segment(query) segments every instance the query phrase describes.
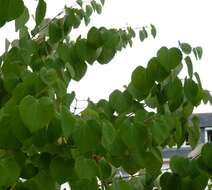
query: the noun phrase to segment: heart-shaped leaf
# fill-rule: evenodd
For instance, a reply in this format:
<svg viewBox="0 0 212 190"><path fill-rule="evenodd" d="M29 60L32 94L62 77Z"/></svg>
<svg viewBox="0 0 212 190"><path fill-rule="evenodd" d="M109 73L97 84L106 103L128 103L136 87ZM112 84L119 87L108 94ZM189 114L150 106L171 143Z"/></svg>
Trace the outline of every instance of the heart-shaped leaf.
<svg viewBox="0 0 212 190"><path fill-rule="evenodd" d="M43 97L39 99L37 99L32 96L28 95L20 102L19 109L21 117L21 118L26 126L32 132L36 131L44 127L49 123L52 118L54 114L54 108L53 103L51 99L47 97Z"/></svg>

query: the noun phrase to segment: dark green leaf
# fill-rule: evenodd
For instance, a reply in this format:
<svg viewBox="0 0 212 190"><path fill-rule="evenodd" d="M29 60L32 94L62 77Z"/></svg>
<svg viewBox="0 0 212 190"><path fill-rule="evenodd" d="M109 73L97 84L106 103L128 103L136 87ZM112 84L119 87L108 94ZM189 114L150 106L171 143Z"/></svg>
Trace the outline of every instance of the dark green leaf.
<svg viewBox="0 0 212 190"><path fill-rule="evenodd" d="M66 137L70 137L70 135L72 135L74 131L75 127L75 121L76 123L75 119L76 120L74 116L66 107L62 107L61 119L62 125L63 135Z"/></svg>
<svg viewBox="0 0 212 190"><path fill-rule="evenodd" d="M89 31L87 35L87 40L88 44L94 47L95 48L97 48L101 46L102 45L102 41L100 32L96 27L92 27Z"/></svg>
<svg viewBox="0 0 212 190"><path fill-rule="evenodd" d="M16 31L17 31L25 26L25 25L29 19L29 13L27 8L25 7L23 12L20 17L18 17L15 21L15 25Z"/></svg>
<svg viewBox="0 0 212 190"><path fill-rule="evenodd" d="M41 23L45 16L46 12L46 4L44 0L39 0L36 10L36 11L35 17L36 25L39 25Z"/></svg>
<svg viewBox="0 0 212 190"><path fill-rule="evenodd" d="M169 49L165 47L162 47L157 53L157 54L159 61L164 68L169 72L172 69L176 68L181 62L182 58L182 54L180 50L176 48L173 48Z"/></svg>
<svg viewBox="0 0 212 190"><path fill-rule="evenodd" d="M55 43L62 39L63 35L63 31L61 26L60 26L58 22L52 22L51 24L50 22L49 29L49 33L50 41L53 43Z"/></svg>
<svg viewBox="0 0 212 190"><path fill-rule="evenodd" d="M103 46L102 51L98 58L97 57L97 61L101 64L106 64L110 62L114 57L116 53L116 51L112 49L106 48L105 49Z"/></svg>
<svg viewBox="0 0 212 190"><path fill-rule="evenodd" d="M188 55L185 59L185 60L187 67L188 73L190 78L192 79L193 75L193 67L191 59Z"/></svg>
<svg viewBox="0 0 212 190"><path fill-rule="evenodd" d="M173 156L172 158L171 156L170 164L171 170L175 173L181 176L186 176L190 174L188 172L189 168L189 160L186 158L178 156Z"/></svg>
<svg viewBox="0 0 212 190"><path fill-rule="evenodd" d="M90 159L82 158L78 158L76 161L75 166L75 170L80 179L86 179L90 180L94 178L99 175L99 169L95 161Z"/></svg>
<svg viewBox="0 0 212 190"><path fill-rule="evenodd" d="M201 154L203 161L207 166L208 167L212 170L212 158L211 160L212 156L212 144L207 143L207 144L204 145L202 149Z"/></svg>
<svg viewBox="0 0 212 190"><path fill-rule="evenodd" d="M158 59L158 58L155 57L151 59L148 63L147 67L147 71L148 77L152 79L153 81L157 81L160 82L164 80L168 75L169 73L163 68L165 67L162 67Z"/></svg>
<svg viewBox="0 0 212 190"><path fill-rule="evenodd" d="M18 179L20 174L20 169L13 156L9 155L5 155L0 157L0 188L4 187L8 187L13 185Z"/></svg>
<svg viewBox="0 0 212 190"><path fill-rule="evenodd" d="M62 184L70 180L74 180L73 179L71 179L75 177L74 164L73 160L65 160L65 159L61 157L57 157L52 160L50 164L50 171L53 178L60 184Z"/></svg>
<svg viewBox="0 0 212 190"><path fill-rule="evenodd" d="M150 91L154 83L152 79L148 77L148 76L147 72L145 68L141 66L138 66L133 72L131 78L132 83L135 88L141 92L142 95L143 93L143 97L146 97Z"/></svg>
<svg viewBox="0 0 212 190"><path fill-rule="evenodd" d="M151 25L151 35L155 38L157 34L156 28L152 23Z"/></svg>
<svg viewBox="0 0 212 190"><path fill-rule="evenodd" d="M6 21L7 22L8 22L17 18L23 13L24 9L24 4L22 0L0 0L0 27L4 25Z"/></svg>
<svg viewBox="0 0 212 190"><path fill-rule="evenodd" d="M183 43L179 42L180 47L182 51L186 54L190 54L192 50L192 46L191 48L190 44L186 43Z"/></svg>
<svg viewBox="0 0 212 190"><path fill-rule="evenodd" d="M88 121L87 124L81 123L78 124L81 126L77 126L75 131L73 135L73 137L74 141L81 152L84 153L94 151L100 146L101 142L101 129L98 124L98 123L94 122L96 121L91 120L93 121Z"/></svg>
<svg viewBox="0 0 212 190"><path fill-rule="evenodd" d="M145 33L142 29L140 32L139 30L139 37L141 41L142 43L146 37Z"/></svg>
<svg viewBox="0 0 212 190"><path fill-rule="evenodd" d="M86 5L86 14L88 17L92 15L93 11L92 7L90 5Z"/></svg>

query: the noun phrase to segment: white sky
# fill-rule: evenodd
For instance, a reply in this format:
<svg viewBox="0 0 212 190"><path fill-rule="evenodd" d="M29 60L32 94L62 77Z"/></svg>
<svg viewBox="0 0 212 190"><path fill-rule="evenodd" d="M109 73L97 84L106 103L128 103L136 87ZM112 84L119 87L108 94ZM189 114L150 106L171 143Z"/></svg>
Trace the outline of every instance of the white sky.
<svg viewBox="0 0 212 190"><path fill-rule="evenodd" d="M86 99L89 97L91 100L96 101L102 98L108 98L109 94L115 89L122 89L123 86L129 83L132 71L139 65L145 65L151 57L155 56L158 49L162 46L172 47L178 45L178 40L189 43L193 46L202 46L204 51L202 60L195 62L194 61L195 69L200 75L202 81L203 87L211 91L212 91L211 74L212 76L212 37L212 26L211 22L212 12L212 0L129 0L106 0L106 2L101 15L94 15L89 27L93 26L120 27L126 27L127 24L133 27L141 27L152 23L156 26L158 34L156 39L149 38L142 43L136 39L133 48L129 48L117 54L115 58L107 65L103 65L96 64L88 69L85 77L79 82L71 82L69 90L75 90L77 94L78 99ZM73 4L75 0L45 0L48 4L47 16L52 17L54 16L63 9L65 3ZM12 41L17 35L14 31L13 22L0 29L0 55L4 50L4 40L7 38ZM37 2L33 0L26 0L26 4L30 9L32 14L35 10ZM212 112L212 107L208 105L209 106L200 106L195 112ZM81 27L75 34L85 33L87 29L85 27ZM30 25L34 26L31 22Z"/></svg>

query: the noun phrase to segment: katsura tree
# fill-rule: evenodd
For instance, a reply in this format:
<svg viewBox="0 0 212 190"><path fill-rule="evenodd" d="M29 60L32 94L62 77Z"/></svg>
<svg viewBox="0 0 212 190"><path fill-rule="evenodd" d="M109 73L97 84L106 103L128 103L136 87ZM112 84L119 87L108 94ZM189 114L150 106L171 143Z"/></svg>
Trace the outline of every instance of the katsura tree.
<svg viewBox="0 0 212 190"><path fill-rule="evenodd" d="M212 100L209 92L203 88L197 72L193 72L192 61L192 56L199 60L202 56L202 47L192 48L188 43L179 43L178 47L162 47L149 61L146 67L140 65L133 71L131 79L123 91L116 90L111 93L108 100L103 99L95 103L90 100L87 107L80 114L71 113L70 106L75 97L75 92L67 93L67 88L71 80L80 81L86 73L88 65L99 64L108 64L118 52L127 47L132 45L134 37L138 36L142 42L150 33L155 38L156 32L155 26L143 27L138 33L130 27L123 29L89 26L90 18L93 13L101 13L104 0L83 3L81 0L77 0L75 6L67 7L54 18L45 18L47 6L45 0L39 0L34 16L35 27L30 29L26 26L30 15L27 8L22 0L0 0L0 26L4 27L8 22L15 21L15 29L19 34L19 38L11 42L6 39L6 48L0 59L0 190L53 190L60 189L60 185L67 182L73 190L144 190L156 189L169 190L205 189L209 180L212 176L212 144L207 144L203 146L201 153L197 158L191 159L175 156L170 159L170 171L162 173L161 169L163 162L161 154L163 148L175 146L181 147L187 137L192 148L197 146L199 138L199 119L195 116L190 120L193 109L202 102L206 103ZM77 38L70 39L69 34L83 24L88 25L88 33L84 36L79 34ZM179 77L180 71L187 66L188 73L183 79ZM127 175L119 175L120 171Z"/></svg>

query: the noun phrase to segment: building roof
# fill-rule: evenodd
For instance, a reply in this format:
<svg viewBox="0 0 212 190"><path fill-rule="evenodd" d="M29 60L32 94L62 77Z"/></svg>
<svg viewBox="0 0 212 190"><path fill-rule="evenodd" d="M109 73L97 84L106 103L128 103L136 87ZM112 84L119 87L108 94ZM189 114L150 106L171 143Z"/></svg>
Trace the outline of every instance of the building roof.
<svg viewBox="0 0 212 190"><path fill-rule="evenodd" d="M212 113L196 113L198 114L194 114L192 115L197 115L199 117L200 121L200 127L204 127L202 128L207 127L212 127Z"/></svg>

